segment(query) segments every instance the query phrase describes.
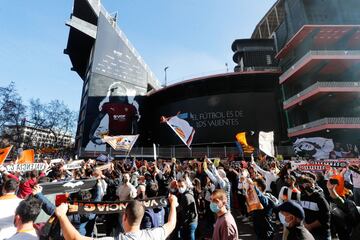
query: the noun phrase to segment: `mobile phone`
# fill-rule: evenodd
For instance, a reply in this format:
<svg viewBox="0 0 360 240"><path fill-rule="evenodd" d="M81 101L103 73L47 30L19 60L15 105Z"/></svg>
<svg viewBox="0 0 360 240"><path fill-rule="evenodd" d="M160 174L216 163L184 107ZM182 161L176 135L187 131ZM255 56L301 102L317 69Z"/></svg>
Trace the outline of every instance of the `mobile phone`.
<svg viewBox="0 0 360 240"><path fill-rule="evenodd" d="M339 183L338 179L331 179L329 180L332 185L338 185Z"/></svg>
<svg viewBox="0 0 360 240"><path fill-rule="evenodd" d="M68 194L58 194L57 196L56 194L55 201L55 206L58 206L62 204L63 203L67 203L68 198Z"/></svg>

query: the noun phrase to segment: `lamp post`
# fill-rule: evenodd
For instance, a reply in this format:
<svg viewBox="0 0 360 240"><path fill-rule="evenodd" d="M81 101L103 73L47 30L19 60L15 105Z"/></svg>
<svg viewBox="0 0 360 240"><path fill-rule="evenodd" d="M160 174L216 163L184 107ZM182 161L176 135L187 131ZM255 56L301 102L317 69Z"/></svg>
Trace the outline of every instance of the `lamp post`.
<svg viewBox="0 0 360 240"><path fill-rule="evenodd" d="M167 84L167 70L169 67L170 66L166 66L164 69L165 77L165 81L164 85L166 88Z"/></svg>

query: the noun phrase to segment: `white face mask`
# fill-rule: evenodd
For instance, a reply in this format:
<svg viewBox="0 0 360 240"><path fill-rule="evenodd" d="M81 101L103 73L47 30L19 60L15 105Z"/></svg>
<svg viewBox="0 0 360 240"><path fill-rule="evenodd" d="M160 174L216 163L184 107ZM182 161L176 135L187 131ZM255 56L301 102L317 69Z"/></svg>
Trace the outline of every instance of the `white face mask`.
<svg viewBox="0 0 360 240"><path fill-rule="evenodd" d="M186 187L182 187L184 188L178 188L178 192L181 194L182 194L186 191Z"/></svg>
<svg viewBox="0 0 360 240"><path fill-rule="evenodd" d="M289 225L288 221L287 223L285 217L282 213L279 212L279 219L282 224L286 227L290 226Z"/></svg>

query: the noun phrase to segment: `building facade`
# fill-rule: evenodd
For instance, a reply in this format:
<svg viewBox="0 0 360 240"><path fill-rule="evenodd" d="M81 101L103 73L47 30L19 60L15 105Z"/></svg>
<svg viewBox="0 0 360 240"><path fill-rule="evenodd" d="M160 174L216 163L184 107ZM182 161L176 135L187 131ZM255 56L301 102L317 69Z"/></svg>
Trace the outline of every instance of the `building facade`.
<svg viewBox="0 0 360 240"><path fill-rule="evenodd" d="M101 141L102 135L122 135L137 134L139 130L141 99L146 93L160 87L159 82L136 50L116 23L116 17L109 14L101 4L99 0L74 0L74 5L70 20L66 23L70 28L67 46L63 53L68 54L73 66L72 70L76 71L83 81L83 86L76 138L77 153L81 156L81 152L106 151L106 144Z"/></svg>
<svg viewBox="0 0 360 240"><path fill-rule="evenodd" d="M37 128L31 126L19 125L10 125L5 127L2 134L3 138L7 141L7 145L14 145L18 147L27 148L33 148L40 149L49 147L53 147L68 148L73 147L74 143L74 138L70 135L57 132L55 133L45 129Z"/></svg>
<svg viewBox="0 0 360 240"><path fill-rule="evenodd" d="M279 62L282 72L279 78L279 83L282 94L283 110L286 117L287 132L288 138L295 138L316 136L331 138L338 142L345 142L359 144L360 140L359 134L360 130L360 45L360 2L356 0L343 1L337 0L318 1L294 0L278 0L259 23L252 35L252 39L273 39L277 52L275 57Z"/></svg>

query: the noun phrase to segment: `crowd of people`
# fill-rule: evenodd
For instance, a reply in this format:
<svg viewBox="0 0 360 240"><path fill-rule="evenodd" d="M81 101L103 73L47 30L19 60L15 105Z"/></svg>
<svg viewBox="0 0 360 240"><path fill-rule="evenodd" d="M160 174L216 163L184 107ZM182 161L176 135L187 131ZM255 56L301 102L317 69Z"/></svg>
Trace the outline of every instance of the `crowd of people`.
<svg viewBox="0 0 360 240"><path fill-rule="evenodd" d="M212 161L205 157L201 160L181 161L175 159L151 161L139 160L116 160L104 167L99 168L100 163L93 160L86 160L80 168L72 170L66 169L63 161L52 164L46 163L46 169L42 171L18 172L7 172L5 167L1 167L0 226L0 239L92 239L98 236L97 223L103 222L105 239L239 239L239 223L247 223L252 226L256 238L260 240L275 239L348 239L360 239L360 164L354 164L345 168L314 172L299 171L289 162L285 164L269 158L237 162L225 161ZM57 183L82 180L93 179L97 182L95 187L89 190L81 190L68 194L66 203L57 204L49 200L42 192L43 184L53 182ZM112 214L67 214L72 202L76 201L107 202L127 201L126 211ZM168 205L145 209L141 201L155 197L162 197L168 199ZM41 210L51 217L46 223L36 221Z"/></svg>

